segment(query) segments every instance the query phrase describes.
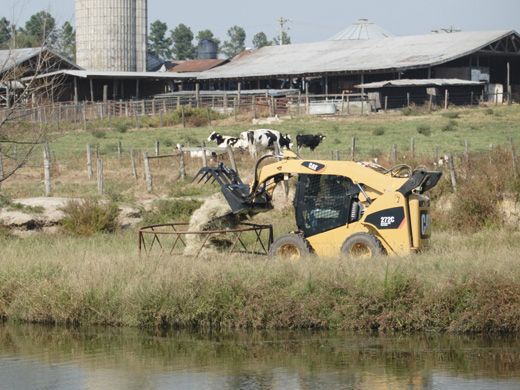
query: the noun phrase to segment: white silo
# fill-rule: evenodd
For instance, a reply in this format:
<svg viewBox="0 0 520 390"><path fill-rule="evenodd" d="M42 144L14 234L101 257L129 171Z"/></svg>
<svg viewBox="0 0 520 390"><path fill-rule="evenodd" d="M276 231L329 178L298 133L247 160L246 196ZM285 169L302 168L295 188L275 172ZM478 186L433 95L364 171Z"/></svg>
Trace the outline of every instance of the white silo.
<svg viewBox="0 0 520 390"><path fill-rule="evenodd" d="M76 0L76 58L78 65L88 70L117 71L146 71L147 14L147 0Z"/></svg>

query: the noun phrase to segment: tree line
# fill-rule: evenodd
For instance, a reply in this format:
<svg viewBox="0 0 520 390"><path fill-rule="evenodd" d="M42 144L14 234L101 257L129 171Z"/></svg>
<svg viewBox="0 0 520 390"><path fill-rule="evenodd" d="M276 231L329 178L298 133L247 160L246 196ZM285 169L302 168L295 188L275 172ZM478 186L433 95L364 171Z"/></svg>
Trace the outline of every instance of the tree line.
<svg viewBox="0 0 520 390"><path fill-rule="evenodd" d="M67 21L62 26L58 26L54 17L49 13L45 11L40 11L31 16L22 27L17 26L5 17L0 18L0 49L39 47L44 45L54 49L65 57L73 61L75 60L75 48L76 44L75 39L75 31L71 23Z"/></svg>
<svg viewBox="0 0 520 390"><path fill-rule="evenodd" d="M156 20L151 24L148 39L148 51L162 59L171 59L184 60L197 58L197 45L204 40L212 41L216 46L218 52L230 58L245 50L245 42L247 37L245 29L236 25L231 27L227 32L226 40L222 42L208 29L201 30L195 35L189 26L182 23L169 31L168 25L160 20ZM23 26L17 26L5 17L0 18L0 49L38 47L45 45L54 49L59 53L70 60L75 62L76 42L76 31L70 22L66 21L62 26L58 26L56 20L49 12L40 11L30 17ZM258 32L253 37L252 42L255 49L267 46L280 44L278 36L270 40L264 32ZM292 40L284 30L281 38L283 44L290 44Z"/></svg>
<svg viewBox="0 0 520 390"><path fill-rule="evenodd" d="M227 32L227 39L222 43L220 39L215 36L211 30L207 29L199 31L195 36L190 27L182 23L177 26L168 32L168 28L167 24L159 20L155 20L150 26L148 42L148 50L160 58L167 59L174 58L178 60L184 60L196 58L197 54L197 47L200 42L204 40L213 42L216 46L218 52L229 58L232 57L245 50L246 32L242 27L236 25L231 27ZM268 39L267 35L263 32L258 32L253 37L252 42L255 49L280 43L278 38ZM282 35L282 44L290 44L291 40L288 34L284 31ZM197 45L193 44L195 40Z"/></svg>

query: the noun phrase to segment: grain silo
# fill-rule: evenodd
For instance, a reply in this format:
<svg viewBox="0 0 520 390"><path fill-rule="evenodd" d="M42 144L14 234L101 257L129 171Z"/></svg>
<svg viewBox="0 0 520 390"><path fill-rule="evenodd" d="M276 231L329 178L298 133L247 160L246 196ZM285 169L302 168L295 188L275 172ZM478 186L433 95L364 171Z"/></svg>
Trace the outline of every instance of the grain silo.
<svg viewBox="0 0 520 390"><path fill-rule="evenodd" d="M147 14L147 0L76 0L76 29L77 61L78 65L88 70L109 71L137 71L142 72L146 71Z"/></svg>

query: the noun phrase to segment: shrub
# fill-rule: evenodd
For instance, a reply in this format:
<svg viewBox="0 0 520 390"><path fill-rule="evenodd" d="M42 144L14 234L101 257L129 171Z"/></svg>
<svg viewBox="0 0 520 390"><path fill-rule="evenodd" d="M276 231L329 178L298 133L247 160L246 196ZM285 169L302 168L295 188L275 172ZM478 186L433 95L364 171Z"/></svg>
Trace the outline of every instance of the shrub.
<svg viewBox="0 0 520 390"><path fill-rule="evenodd" d="M417 128L417 133L418 133L425 136L430 136L431 134L431 127L428 125L419 125Z"/></svg>
<svg viewBox="0 0 520 390"><path fill-rule="evenodd" d="M106 133L104 131L100 130L95 130L91 132L92 136L96 138L101 139L106 137Z"/></svg>
<svg viewBox="0 0 520 390"><path fill-rule="evenodd" d="M492 115L494 114L494 110L492 108L488 108L483 112L487 115Z"/></svg>
<svg viewBox="0 0 520 390"><path fill-rule="evenodd" d="M121 133L126 133L129 129L130 127L131 126L126 123L118 123L114 128L115 131Z"/></svg>
<svg viewBox="0 0 520 390"><path fill-rule="evenodd" d="M441 127L441 131L446 132L456 131L458 124L455 120L450 120L447 124Z"/></svg>
<svg viewBox="0 0 520 390"><path fill-rule="evenodd" d="M458 119L460 117L460 113L451 111L450 112L446 112L441 115L444 117L450 119Z"/></svg>
<svg viewBox="0 0 520 390"><path fill-rule="evenodd" d="M62 210L66 216L62 219L61 224L67 231L75 235L82 236L90 236L96 233L112 233L116 231L118 226L117 219L119 212L117 205L111 202L103 204L94 199L86 199L82 201L70 201Z"/></svg>
<svg viewBox="0 0 520 390"><path fill-rule="evenodd" d="M409 116L413 114L413 111L411 107L405 107L402 111L403 115L405 116Z"/></svg>
<svg viewBox="0 0 520 390"><path fill-rule="evenodd" d="M373 135L376 136L381 136L385 134L385 129L382 127L377 127L379 128L375 128L372 132Z"/></svg>
<svg viewBox="0 0 520 390"><path fill-rule="evenodd" d="M166 199L154 202L152 211L146 212L143 218L143 223L148 224L158 224L174 222L183 222L188 221L193 212L199 208L203 204L199 201L190 199L184 200L164 200Z"/></svg>

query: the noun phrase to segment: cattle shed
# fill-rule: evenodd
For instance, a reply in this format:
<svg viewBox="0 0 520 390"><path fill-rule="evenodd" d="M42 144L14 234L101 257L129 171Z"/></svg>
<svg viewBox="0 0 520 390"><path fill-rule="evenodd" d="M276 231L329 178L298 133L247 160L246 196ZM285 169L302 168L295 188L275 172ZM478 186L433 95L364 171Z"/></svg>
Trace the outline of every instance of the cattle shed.
<svg viewBox="0 0 520 390"><path fill-rule="evenodd" d="M79 70L81 68L57 53L45 47L17 49L0 50L0 105L9 107L15 96L26 88L27 81L37 77L42 74L56 72L62 70ZM25 84L19 81L23 78L26 80Z"/></svg>
<svg viewBox="0 0 520 390"><path fill-rule="evenodd" d="M503 85L504 94L509 93L520 99L520 35L514 30L492 31L441 33L397 37L391 36L378 39L352 40L332 40L320 42L264 47L232 61L220 67L203 72L198 76L198 80L210 89L223 85L227 88L240 88L245 89L297 87L302 91L318 94L329 94L348 93L355 90L355 85L382 81L404 79L457 79Z"/></svg>
<svg viewBox="0 0 520 390"><path fill-rule="evenodd" d="M470 105L475 104L481 100L485 89L485 83L480 81L473 81L457 79L402 79L398 80L389 80L357 85L354 87L367 93L375 109L391 108L401 108L412 105L420 105L431 104L439 106L446 105L448 100L451 104L464 105Z"/></svg>
<svg viewBox="0 0 520 390"><path fill-rule="evenodd" d="M62 80L59 94L56 94L56 101L72 101L76 102L87 101L95 102L109 100L134 100L150 98L158 94L174 91L178 81L189 82L196 79L197 74L187 73L163 72L124 72L102 71L70 70L41 74L40 79L60 77Z"/></svg>

